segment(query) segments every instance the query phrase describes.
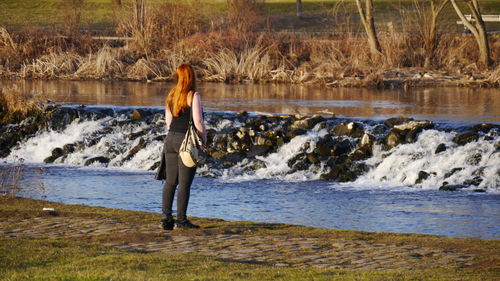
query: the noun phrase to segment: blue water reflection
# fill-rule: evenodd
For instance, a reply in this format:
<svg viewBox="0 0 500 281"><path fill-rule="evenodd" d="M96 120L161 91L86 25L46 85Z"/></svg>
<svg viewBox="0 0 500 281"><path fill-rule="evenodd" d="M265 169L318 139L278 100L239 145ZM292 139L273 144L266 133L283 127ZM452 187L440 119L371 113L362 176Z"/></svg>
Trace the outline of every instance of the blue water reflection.
<svg viewBox="0 0 500 281"><path fill-rule="evenodd" d="M227 220L247 220L251 221L289 223L316 227L385 232L434 234L449 237L471 237L491 239L500 239L500 195L468 192L445 192L420 190L416 191L371 189L359 190L322 181L292 182L265 180L257 180L249 182L226 183L217 179L197 177L192 187L191 198L188 212L190 216L221 218ZM53 166L42 166L44 171L42 175L33 175L30 171L35 166L29 166L25 182L41 181L46 186L43 199L71 204L80 204L161 213L162 183L153 179L153 172L136 172L108 169L93 169L81 167ZM41 198L39 193L32 197Z"/></svg>

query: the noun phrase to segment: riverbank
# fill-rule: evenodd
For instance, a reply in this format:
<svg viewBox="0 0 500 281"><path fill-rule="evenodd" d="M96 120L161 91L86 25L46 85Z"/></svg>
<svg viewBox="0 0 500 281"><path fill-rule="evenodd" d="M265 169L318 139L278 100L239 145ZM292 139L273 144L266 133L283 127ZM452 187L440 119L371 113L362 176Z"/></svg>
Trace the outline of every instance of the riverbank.
<svg viewBox="0 0 500 281"><path fill-rule="evenodd" d="M0 207L1 221L0 225L1 271L4 277L11 278L60 279L118 279L137 280L145 278L152 280L164 280L169 277L178 280L204 279L229 280L313 279L318 280L384 280L388 279L405 280L415 279L436 280L493 280L499 276L499 240L461 239L412 234L372 233L365 232L321 229L291 225L247 222L232 222L215 219L192 218L193 222L202 226L201 230L177 230L166 232L158 228L159 214L67 204L19 198L11 199L2 197ZM54 208L54 211L43 211L43 208Z"/></svg>

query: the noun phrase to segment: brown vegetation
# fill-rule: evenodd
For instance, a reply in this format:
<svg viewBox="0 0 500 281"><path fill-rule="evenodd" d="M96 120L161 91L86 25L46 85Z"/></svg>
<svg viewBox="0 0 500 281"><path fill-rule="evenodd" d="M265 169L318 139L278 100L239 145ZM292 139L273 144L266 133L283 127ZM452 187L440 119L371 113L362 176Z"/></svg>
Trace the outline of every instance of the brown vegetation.
<svg viewBox="0 0 500 281"><path fill-rule="evenodd" d="M259 32L255 30L266 30L260 1L247 1L231 0L227 17L206 19L200 13L200 8L191 2L166 1L160 6L151 7L148 1L138 1L115 4L114 9L117 16L117 35L131 37L131 41L101 41L78 33L64 38L53 33L36 31L9 32L0 28L0 77L55 79L116 79L139 80L173 80L175 67L182 62L193 63L201 80L231 83L240 82L318 83L331 86L389 86L395 79L387 76L387 72L400 71L398 80L411 80L414 73L445 72L459 80L461 84L498 85L498 62L500 58L500 38L490 36L492 61L497 62L489 70L478 67L477 62L480 54L472 36L454 33L430 35L427 27L420 35L413 32L419 26L434 19L423 18L423 6L416 10L415 20L408 20L404 28L389 26L386 32L377 33L382 52L380 56L370 56L370 49L363 35L351 32L319 35L281 32ZM335 19L339 22L349 18L341 6L336 6L332 12ZM404 81L396 85L419 85L418 81ZM349 26L338 26L347 30Z"/></svg>

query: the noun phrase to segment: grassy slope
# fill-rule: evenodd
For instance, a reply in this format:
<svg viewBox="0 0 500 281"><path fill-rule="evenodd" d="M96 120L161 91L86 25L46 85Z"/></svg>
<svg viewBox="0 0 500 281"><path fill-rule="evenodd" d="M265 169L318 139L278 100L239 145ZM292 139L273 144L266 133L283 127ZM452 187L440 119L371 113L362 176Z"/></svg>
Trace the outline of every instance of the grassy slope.
<svg viewBox="0 0 500 281"><path fill-rule="evenodd" d="M15 29L25 27L42 28L61 27L63 20L63 14L61 10L61 0L1 0L0 5L0 25ZM266 9L269 13L273 25L280 29L298 28L308 30L324 30L332 27L332 23L325 22L323 18L330 18L332 9L339 0L303 0L304 16L310 19L299 20L294 17L296 9L295 0L266 0ZM110 0L85 0L82 17L82 28L93 30L108 30L113 28L113 13ZM402 20L399 12L402 8L411 10L413 0L385 0L383 1L375 1L376 21L381 28L385 28L385 23L391 21L398 22ZM226 1L216 0L205 0L207 5L203 6L203 12L208 17L225 13L227 6ZM483 13L487 14L491 13L498 14L500 7L500 3L496 0L482 0L481 4ZM351 21L358 22L354 0L347 0L342 8L337 11L341 13L353 13ZM453 23L457 18L450 4L444 12L447 21ZM161 3L163 0L153 0L153 3ZM131 0L124 0L123 2L131 2Z"/></svg>
<svg viewBox="0 0 500 281"><path fill-rule="evenodd" d="M354 231L330 230L280 224L269 224L246 222L225 222L218 219L192 219L204 227L204 233L243 233L247 235L285 235L293 237L320 237L326 239L336 239L367 240L404 246L418 245L448 249L460 250L480 255L481 258L473 268L460 270L436 269L421 271L357 270L328 270L309 268L304 269L292 268L279 268L263 265L241 263L202 256L185 254L173 255L158 253L133 253L78 241L22 240L0 239L0 280L193 280L346 280L493 280L499 276L498 259L499 240L441 238L434 236L410 234L372 233ZM42 207L55 207L61 216L113 218L128 222L150 223L159 220L159 214L74 205L66 205L57 203L22 199L10 199L0 198L0 217L30 218L43 215L40 211Z"/></svg>

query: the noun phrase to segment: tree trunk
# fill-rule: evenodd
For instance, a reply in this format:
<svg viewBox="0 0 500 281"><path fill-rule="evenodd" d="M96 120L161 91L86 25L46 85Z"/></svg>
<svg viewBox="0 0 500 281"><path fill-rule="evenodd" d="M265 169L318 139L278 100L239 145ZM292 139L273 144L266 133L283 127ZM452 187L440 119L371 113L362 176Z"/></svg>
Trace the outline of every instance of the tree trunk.
<svg viewBox="0 0 500 281"><path fill-rule="evenodd" d="M302 18L303 11L302 6L302 1L300 0L296 0L296 14L298 18Z"/></svg>
<svg viewBox="0 0 500 281"><path fill-rule="evenodd" d="M458 6L455 0L450 0L457 14L465 26L471 31L475 38L479 48L480 54L479 59L479 63L487 67L491 64L490 50L489 45L488 38L484 22L482 18L479 6L477 0L470 0L466 1L467 5L470 10L474 20L474 25L466 19L463 13Z"/></svg>
<svg viewBox="0 0 500 281"><path fill-rule="evenodd" d="M424 31L424 47L425 52L426 50L426 55L424 65L425 68L429 68L431 65L431 61L434 56L435 51L437 47L439 39L439 35L437 33L437 21L440 14L446 5L448 4L449 0L444 0L440 4L436 6L435 0L431 0L431 18L428 23L428 25L424 22L424 26L428 29ZM426 20L424 15L424 21L428 20Z"/></svg>
<svg viewBox="0 0 500 281"><path fill-rule="evenodd" d="M361 0L356 0L356 4L360 15L361 21L366 32L367 33L368 41L371 53L375 56L380 55L382 51L377 35L374 22L373 13L373 4L372 0L365 0L365 9L362 8Z"/></svg>

